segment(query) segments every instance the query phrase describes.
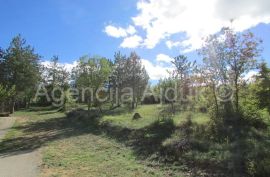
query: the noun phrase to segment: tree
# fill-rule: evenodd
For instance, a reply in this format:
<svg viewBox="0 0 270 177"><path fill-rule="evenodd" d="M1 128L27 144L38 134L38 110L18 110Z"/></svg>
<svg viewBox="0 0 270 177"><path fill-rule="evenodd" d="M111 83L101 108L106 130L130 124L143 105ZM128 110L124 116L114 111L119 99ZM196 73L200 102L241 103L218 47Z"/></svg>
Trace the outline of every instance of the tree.
<svg viewBox="0 0 270 177"><path fill-rule="evenodd" d="M131 108L134 109L137 105L139 101L141 101L143 95L148 83L149 77L143 65L142 64L140 57L134 52L131 53L129 57L127 57L119 52L115 54L115 58L112 73L110 77L112 87L118 106L121 104L121 97L125 88L131 88L132 90L131 103Z"/></svg>
<svg viewBox="0 0 270 177"><path fill-rule="evenodd" d="M203 47L199 53L204 56L204 65L202 69L204 71L203 74L212 88L213 92L215 96L216 107L218 107L217 100L217 96L215 92L218 86L224 85L233 88L234 94L234 107L236 112L239 112L239 94L243 78L249 71L256 68L257 58L260 54L260 50L259 45L261 41L254 37L254 35L250 32L240 34L235 32L229 28L223 28L220 32L207 38Z"/></svg>
<svg viewBox="0 0 270 177"><path fill-rule="evenodd" d="M124 80L126 76L126 72L124 71L128 71L124 68L128 67L126 65L127 61L127 57L119 52L116 52L114 56L114 61L112 69L112 72L110 76L110 92L111 90L113 101L112 99L112 104L113 106L115 102L117 106L120 106L121 104L121 90L126 86L124 85L128 83L126 82L128 81Z"/></svg>
<svg viewBox="0 0 270 177"><path fill-rule="evenodd" d="M241 80L244 75L245 74L246 74L251 70L257 68L257 58L259 57L261 50L259 46L262 41L254 37L254 34L251 32L249 32L241 34L235 33L232 29L228 28L225 28L222 30L225 37L224 43L225 43L224 53L227 66L228 70L229 78L233 86L234 90L234 103L236 111L239 112L239 93L241 84Z"/></svg>
<svg viewBox="0 0 270 177"><path fill-rule="evenodd" d="M47 66L44 66L43 71L43 83L45 84L48 94L48 95L52 96L52 93L54 89L59 88L64 91L64 96L60 95L60 93L55 94L55 95L57 98L62 96L63 100L63 105L61 105L63 110L65 110L65 104L67 99L66 94L67 96L66 92L68 89L69 88L70 74L64 67L64 66L59 63L59 59L58 56L53 56L51 60ZM40 98L43 103L41 104L45 105L49 103L50 104L54 101L52 97L50 97L50 100L43 100L47 98L45 97L41 98Z"/></svg>
<svg viewBox="0 0 270 177"><path fill-rule="evenodd" d="M149 77L143 65L142 65L140 57L134 52L132 52L128 58L126 63L125 70L125 80L127 84L126 85L132 88L133 93L132 98L132 108L133 110L136 106L137 107L138 102L141 98L148 83Z"/></svg>
<svg viewBox="0 0 270 177"><path fill-rule="evenodd" d="M5 79L5 73L4 70L5 72L4 61L4 57L3 59L4 55L4 50L0 48L0 83L4 83Z"/></svg>
<svg viewBox="0 0 270 177"><path fill-rule="evenodd" d="M176 81L178 92L178 94L177 94L179 98L178 99L180 102L180 106L183 106L184 103L187 98L187 96L189 93L190 86L189 84L190 80L190 76L195 69L196 67L196 63L195 61L193 62L188 61L187 57L183 55L178 55L180 56L175 57L172 63L175 69L173 71L172 75Z"/></svg>
<svg viewBox="0 0 270 177"><path fill-rule="evenodd" d="M98 90L105 86L108 81L110 73L111 73L111 64L109 60L103 57L99 57L95 56L94 57L84 56L79 59L77 67L75 68L73 72L74 72L75 82L77 87L85 89L93 89L91 90L87 90L88 92L86 93L87 97L88 108L89 112L91 107L92 102L94 105L99 107L99 108L101 112L101 103L96 97L97 94L100 94L104 92L101 92L97 93Z"/></svg>
<svg viewBox="0 0 270 177"><path fill-rule="evenodd" d="M31 46L26 44L26 40L19 35L14 37L8 48L4 53L2 58L3 58L1 63L3 75L1 79L4 85L7 85L8 89L11 89L15 85L15 93L12 99L11 109L10 110L12 114L14 111L15 101L23 101L25 106L28 107L31 99L34 95L34 91L38 82L40 79L40 72L39 68L40 68L39 62L40 56L34 52L34 50Z"/></svg>
<svg viewBox="0 0 270 177"><path fill-rule="evenodd" d="M219 85L227 85L228 83L228 75L227 66L225 58L226 54L225 53L225 43L220 40L221 31L220 33L213 35L210 36L206 38L203 47L199 50L199 54L203 57L203 64L198 71L199 76L202 78L202 83L207 87L208 87L212 94L211 95L213 96L214 108L216 116L219 114L219 106L218 95L217 90Z"/></svg>
<svg viewBox="0 0 270 177"><path fill-rule="evenodd" d="M54 87L58 86L63 87L68 84L69 80L69 75L70 75L66 69L59 63L59 57L57 56L53 56L48 66L45 67L44 78L46 84L51 86Z"/></svg>
<svg viewBox="0 0 270 177"><path fill-rule="evenodd" d="M258 81L258 85L257 89L258 89L256 94L259 101L259 106L262 108L267 108L267 109L270 114L270 99L267 98L270 98L270 68L268 68L266 63L262 63L260 66L260 71L258 76L257 77Z"/></svg>

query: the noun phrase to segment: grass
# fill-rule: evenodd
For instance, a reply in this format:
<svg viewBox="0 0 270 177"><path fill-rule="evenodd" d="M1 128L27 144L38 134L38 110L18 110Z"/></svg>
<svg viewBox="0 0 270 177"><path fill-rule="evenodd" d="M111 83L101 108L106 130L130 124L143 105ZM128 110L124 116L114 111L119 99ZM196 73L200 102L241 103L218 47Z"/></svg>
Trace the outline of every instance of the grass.
<svg viewBox="0 0 270 177"><path fill-rule="evenodd" d="M132 152L132 150L108 138L103 136L91 135L81 135L83 136L74 137L66 139L52 143L44 149L43 162L44 164L42 172L43 176L94 176L92 177L101 176L162 176L166 176L166 172L161 171L161 170L146 166L141 162L137 161L136 158Z"/></svg>
<svg viewBox="0 0 270 177"><path fill-rule="evenodd" d="M110 122L116 125L120 125L120 126L129 128L136 129L142 128L149 125L155 121L159 120L159 114L162 109L163 108L159 105L142 105L144 106L140 106L135 110L131 112L126 112L122 114L118 114L114 115L112 114L103 116L102 120L105 121ZM186 119L188 115L191 115L193 123L194 122L200 124L207 124L209 120L209 119L208 115L204 113L195 113L190 111L186 111L184 112L180 112L175 114L172 118L176 126L182 123L187 120ZM132 117L136 111L137 112L143 117L141 119L137 120L132 120Z"/></svg>
<svg viewBox="0 0 270 177"><path fill-rule="evenodd" d="M173 131L170 124L157 122L160 108L153 105L141 106L133 112L126 112L120 109L105 113L103 117L96 124L92 119L86 123L77 116L73 117L68 117L64 114L48 108L36 108L29 110L16 112L15 114L18 118L14 126L9 132L0 144L0 154L8 155L14 153L19 153L23 150L34 150L38 148L42 149L43 164L41 170L41 176L47 177L66 176L184 176L181 165L167 165L161 164L157 161L150 161L150 156L154 156L162 145L162 142L169 138ZM180 124L188 113L184 113L183 115L179 114L174 116L174 123ZM143 118L136 120L132 120L132 116L135 112L139 112ZM193 119L199 122L204 122L199 115Z"/></svg>
<svg viewBox="0 0 270 177"><path fill-rule="evenodd" d="M192 121L193 122L198 124L202 124L203 125L208 123L210 119L209 118L208 114L204 113L200 113L196 112L186 111L187 112L182 112L175 115L173 118L176 125L179 125L185 121L186 121L186 119L190 114Z"/></svg>
<svg viewBox="0 0 270 177"><path fill-rule="evenodd" d="M156 105L146 105L144 106L139 106L136 110L129 112L125 112L121 114L112 114L103 116L102 120L105 122L110 122L116 125L120 125L120 126L129 128L138 129L146 126L149 125L155 121L158 120L159 111L159 107ZM142 117L141 119L137 120L133 120L132 118L135 112L138 112Z"/></svg>
<svg viewBox="0 0 270 177"><path fill-rule="evenodd" d="M93 109L89 115L85 108L65 114L49 108L34 108L16 113L17 119L15 125L9 132L0 144L0 155L10 155L26 150L30 151L38 148L42 149L43 164L41 170L41 176L47 177L68 176L161 176L228 176L231 161L238 155L238 151L234 151L234 144L223 143L215 142L211 140L206 128L209 121L208 115L204 113L197 113L189 111L179 112L173 115L171 119L161 119L159 115L162 108L156 105L144 105L131 112L126 109L121 107L113 110L108 110L104 109L102 116L97 115L97 111ZM143 118L136 120L132 119L134 113L139 113ZM264 145L263 134L261 147L267 147L269 144ZM189 116L192 121L187 121Z"/></svg>

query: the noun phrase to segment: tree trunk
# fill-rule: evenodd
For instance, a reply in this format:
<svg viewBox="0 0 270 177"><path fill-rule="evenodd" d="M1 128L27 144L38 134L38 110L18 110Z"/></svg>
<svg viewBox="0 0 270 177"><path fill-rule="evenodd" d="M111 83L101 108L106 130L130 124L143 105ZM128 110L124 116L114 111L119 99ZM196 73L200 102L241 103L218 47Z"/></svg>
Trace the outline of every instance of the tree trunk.
<svg viewBox="0 0 270 177"><path fill-rule="evenodd" d="M99 111L101 115L103 111L102 112L102 108L103 107L99 106Z"/></svg>
<svg viewBox="0 0 270 177"><path fill-rule="evenodd" d="M218 101L216 93L215 87L214 84L212 88L213 90L214 99L216 111L216 115L218 115L219 111Z"/></svg>
<svg viewBox="0 0 270 177"><path fill-rule="evenodd" d="M134 89L133 89L132 102L132 109L135 109L135 98Z"/></svg>
<svg viewBox="0 0 270 177"><path fill-rule="evenodd" d="M9 110L11 114L13 114L15 109L15 100L13 98L10 104L10 110Z"/></svg>
<svg viewBox="0 0 270 177"><path fill-rule="evenodd" d="M87 101L88 108L88 112L90 112L91 102L90 103L90 98L88 98Z"/></svg>
<svg viewBox="0 0 270 177"><path fill-rule="evenodd" d="M238 80L236 77L235 82L235 107L237 112L239 112L239 91L238 84Z"/></svg>
<svg viewBox="0 0 270 177"><path fill-rule="evenodd" d="M171 107L172 111L171 111L174 115L175 113L175 111L174 104L175 103L171 102Z"/></svg>
<svg viewBox="0 0 270 177"><path fill-rule="evenodd" d="M25 103L25 108L28 109L30 108L30 101L31 99L30 98L26 98Z"/></svg>
<svg viewBox="0 0 270 177"><path fill-rule="evenodd" d="M5 105L3 101L1 104L1 111L2 113L5 112Z"/></svg>
<svg viewBox="0 0 270 177"><path fill-rule="evenodd" d="M135 103L136 102L132 101L132 107L130 108L135 109Z"/></svg>

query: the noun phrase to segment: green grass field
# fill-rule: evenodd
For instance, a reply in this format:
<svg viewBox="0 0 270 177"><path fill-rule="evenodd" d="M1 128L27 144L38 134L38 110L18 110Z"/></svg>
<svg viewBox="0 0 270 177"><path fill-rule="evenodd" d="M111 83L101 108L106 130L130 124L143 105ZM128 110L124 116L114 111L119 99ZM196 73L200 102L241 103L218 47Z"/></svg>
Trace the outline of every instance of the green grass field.
<svg viewBox="0 0 270 177"><path fill-rule="evenodd" d="M111 122L116 125L119 125L124 127L133 128L141 128L151 124L159 119L159 113L162 109L163 108L159 105L143 105L145 106L140 106L135 110L134 111L121 114L111 115L105 115L102 119L103 121L107 121ZM204 113L194 113L190 111L184 111L186 112L175 113L177 114L172 117L175 124L176 125L178 125L185 121L188 115L191 115L192 119L192 121L197 123L200 124L206 124L209 120L208 115ZM139 120L132 120L132 117L135 112L138 112L143 118Z"/></svg>
<svg viewBox="0 0 270 177"><path fill-rule="evenodd" d="M15 114L18 118L13 128L6 136L4 140L0 145L0 154L14 153L20 150L33 150L39 148L42 150L43 163L41 167L41 176L50 176L54 177L61 176L94 176L174 176L185 176L183 171L185 166L177 164L168 164L154 160L157 155L156 149L160 149L164 142L169 142L173 137L173 125L177 126L186 120L187 115L192 114L192 120L199 124L204 124L208 122L207 114L186 112L175 114L171 123L162 123L158 122L158 116L161 108L156 105L139 106L134 112L124 112L120 108L106 113L97 119L91 119L84 115L77 114L68 116L55 110L34 108L35 109L16 112ZM138 120L131 120L135 111L141 114L142 118Z"/></svg>

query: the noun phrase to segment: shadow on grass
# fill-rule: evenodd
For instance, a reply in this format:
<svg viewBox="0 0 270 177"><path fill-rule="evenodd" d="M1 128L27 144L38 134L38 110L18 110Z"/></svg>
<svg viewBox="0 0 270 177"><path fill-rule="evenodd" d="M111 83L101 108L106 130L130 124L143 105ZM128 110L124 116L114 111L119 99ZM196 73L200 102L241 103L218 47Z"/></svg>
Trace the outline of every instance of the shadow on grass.
<svg viewBox="0 0 270 177"><path fill-rule="evenodd" d="M138 158L143 159L147 158L155 153L160 151L162 147L162 143L166 138L170 137L172 133L173 133L175 128L174 125L173 120L169 119L168 120L160 121L156 121L149 125L143 128L139 129L131 129L124 127L114 125L110 123L104 123L100 126L103 133L104 131L108 137L118 140L120 142L124 143L129 146L131 146L134 151L134 153Z"/></svg>
<svg viewBox="0 0 270 177"><path fill-rule="evenodd" d="M23 110L31 112L44 111L51 111L56 110L56 108L52 106L47 106L45 107L32 107L28 109L21 109Z"/></svg>
<svg viewBox="0 0 270 177"><path fill-rule="evenodd" d="M26 151L32 151L43 146L50 142L75 136L86 134L96 134L94 135L104 134L113 139L131 146L137 156L141 158L146 158L160 149L163 140L171 135L174 130L174 125L172 121L167 121L155 122L148 126L141 129L130 129L118 126L108 123L101 123L98 111L94 110L90 112L80 109L69 113L67 116L60 117L42 120L38 120L35 122L31 122L24 125L20 125L13 127L13 131L23 132L21 136L3 140L0 144L0 156L8 156L23 153ZM121 114L121 111L114 113L117 114ZM111 114L109 111L104 114Z"/></svg>
<svg viewBox="0 0 270 177"><path fill-rule="evenodd" d="M192 176L226 176L229 171L230 156L219 160L217 158L222 153L227 152L233 155L247 156L249 152L243 151L250 142L240 142L236 147L237 152L232 152L231 145L222 144L210 145L209 138L205 132L204 128L191 122L184 123L181 127L175 127L174 122L170 119L165 119L160 121L156 121L145 127L138 129L133 129L113 124L109 122L101 122L101 116L98 110L92 110L89 112L82 109L78 109L67 114L66 116L36 121L14 127L14 131L18 131L23 132L22 136L4 140L0 144L0 156L10 156L16 154L25 153L25 151L32 151L54 141L86 134L104 135L121 143L125 144L131 148L138 159L143 160L149 158L160 162L160 158L164 160L164 164L171 164L177 162L186 166L188 172L192 171ZM168 145L162 145L165 139L169 138L174 132L179 132L183 133L178 140ZM124 113L124 109L109 111L103 112L103 115L112 114L116 115ZM242 150L240 155L238 149ZM258 140L258 136L253 138ZM247 133L246 129L243 133Z"/></svg>
<svg viewBox="0 0 270 177"><path fill-rule="evenodd" d="M109 122L104 122L100 121L101 117L98 110L92 110L89 112L82 109L78 109L69 113L65 116L61 117L44 119L13 127L14 131L18 131L23 133L22 136L9 139L6 139L0 143L0 156L11 156L11 155L24 153L27 151L32 151L41 147L51 142L71 137L74 137L86 134L104 135L128 146L132 149L135 156L140 160L150 159L161 163L157 166L164 164L170 164L180 160L178 159L171 161L166 158L175 155L179 149L178 147L172 147L172 154L167 154L171 150L161 144L176 131L176 128L185 129L182 127L175 127L173 120L169 119L158 120L147 126L139 129L133 129L113 124ZM199 164L199 163L193 164L196 160L191 157L187 157L181 156L190 169L195 167L200 168L207 168L211 166L211 162ZM121 109L114 112L116 115L125 113ZM105 111L104 115L111 114L115 111ZM49 111L47 110L40 113L46 113ZM137 122L141 120L133 120ZM160 161L161 159L166 161Z"/></svg>

